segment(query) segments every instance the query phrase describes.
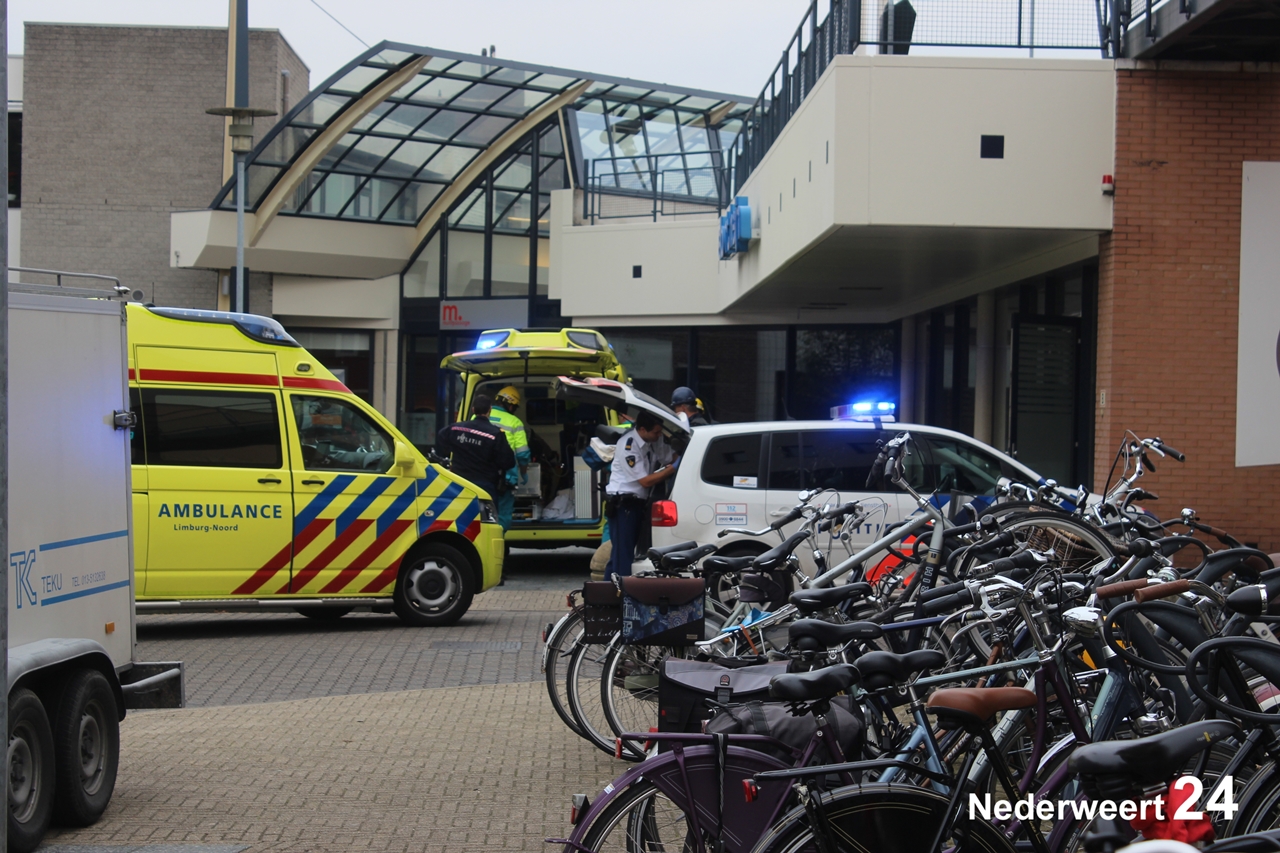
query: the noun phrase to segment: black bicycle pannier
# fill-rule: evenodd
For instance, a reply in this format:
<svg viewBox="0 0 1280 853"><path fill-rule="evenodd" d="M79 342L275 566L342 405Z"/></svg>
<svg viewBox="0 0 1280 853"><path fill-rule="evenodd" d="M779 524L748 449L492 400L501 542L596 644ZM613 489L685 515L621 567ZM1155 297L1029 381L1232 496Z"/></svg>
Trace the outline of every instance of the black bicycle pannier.
<svg viewBox="0 0 1280 853"><path fill-rule="evenodd" d="M670 658L664 661L659 669L658 726L660 732L698 733L702 731L702 722L710 718L714 708L707 700L721 705L768 699L770 679L788 671L789 663L785 661L737 668L732 668L713 663Z"/></svg>
<svg viewBox="0 0 1280 853"><path fill-rule="evenodd" d="M796 750L802 750L810 743L817 728L816 717L812 714L792 715L788 704L776 701L767 702L753 701L717 710L705 727L707 733L756 734L771 736ZM837 696L831 700L827 720L834 730L845 762L860 758L864 728L860 709L851 696ZM784 749L761 744L752 748L772 754L783 760L790 760L793 756ZM835 753L823 754L826 750L817 754L817 761L836 761Z"/></svg>
<svg viewBox="0 0 1280 853"><path fill-rule="evenodd" d="M584 617L583 642L601 644L608 643L621 630L622 618L622 603L621 594L617 586L611 580L601 582L586 582L583 587Z"/></svg>
<svg viewBox="0 0 1280 853"><path fill-rule="evenodd" d="M623 577L620 582L622 593L622 639L624 643L663 646L686 646L703 639L705 583L699 578L640 577Z"/></svg>

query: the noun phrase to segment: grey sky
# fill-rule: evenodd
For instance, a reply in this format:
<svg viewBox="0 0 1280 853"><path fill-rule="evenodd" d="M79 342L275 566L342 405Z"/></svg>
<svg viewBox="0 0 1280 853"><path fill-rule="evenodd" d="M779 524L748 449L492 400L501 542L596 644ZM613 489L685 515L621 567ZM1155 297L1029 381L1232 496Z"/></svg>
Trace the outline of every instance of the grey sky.
<svg viewBox="0 0 1280 853"><path fill-rule="evenodd" d="M370 45L384 39L478 54L482 47L496 46L498 56L535 63L750 96L757 95L809 5L808 0L647 0L627 3L606 0L316 0ZM9 53L22 53L24 20L88 23L227 26L228 0L9 0ZM249 25L279 29L310 68L314 86L365 48L308 0L249 0Z"/></svg>

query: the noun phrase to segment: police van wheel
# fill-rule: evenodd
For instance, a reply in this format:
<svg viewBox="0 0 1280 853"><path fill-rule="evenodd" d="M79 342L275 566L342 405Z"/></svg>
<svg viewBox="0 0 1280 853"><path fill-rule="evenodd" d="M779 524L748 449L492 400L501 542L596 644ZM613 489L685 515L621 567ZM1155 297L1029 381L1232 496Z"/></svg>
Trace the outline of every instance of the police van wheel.
<svg viewBox="0 0 1280 853"><path fill-rule="evenodd" d="M105 810L113 793L119 761L119 714L114 693L106 678L100 672L85 669L78 672L69 680L59 704L53 729L56 762L57 792L54 817L60 825L85 826L95 823Z"/></svg>
<svg viewBox="0 0 1280 853"><path fill-rule="evenodd" d="M53 737L44 707L34 692L24 688L15 691L9 700L8 781L9 804L7 837L9 850L22 853L35 850L46 832L52 816L55 772Z"/></svg>
<svg viewBox="0 0 1280 853"><path fill-rule="evenodd" d="M413 626L443 626L455 624L469 608L475 593L473 575L470 564L460 552L446 545L433 543L422 548L401 568L393 596L395 612L404 623Z"/></svg>

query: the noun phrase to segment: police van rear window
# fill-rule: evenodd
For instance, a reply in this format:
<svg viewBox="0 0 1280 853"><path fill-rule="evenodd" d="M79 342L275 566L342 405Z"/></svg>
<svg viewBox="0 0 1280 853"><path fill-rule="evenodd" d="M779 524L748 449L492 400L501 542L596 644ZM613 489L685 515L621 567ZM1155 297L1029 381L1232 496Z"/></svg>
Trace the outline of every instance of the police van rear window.
<svg viewBox="0 0 1280 853"><path fill-rule="evenodd" d="M272 318L252 314L195 309L162 307L150 307L149 310L156 315L172 319L232 325L249 338L265 343L284 346L299 347L298 343L286 332L281 324Z"/></svg>

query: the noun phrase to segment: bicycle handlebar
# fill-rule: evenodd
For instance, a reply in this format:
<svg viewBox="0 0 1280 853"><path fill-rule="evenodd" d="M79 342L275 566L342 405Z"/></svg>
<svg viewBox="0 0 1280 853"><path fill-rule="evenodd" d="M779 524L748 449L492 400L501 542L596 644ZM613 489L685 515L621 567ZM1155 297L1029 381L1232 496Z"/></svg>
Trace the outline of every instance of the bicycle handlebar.
<svg viewBox="0 0 1280 853"><path fill-rule="evenodd" d="M1191 583L1188 579L1181 579L1175 581L1142 587L1134 592L1134 600L1140 603L1163 598L1186 592L1190 589Z"/></svg>
<svg viewBox="0 0 1280 853"><path fill-rule="evenodd" d="M1124 581L1100 586L1095 591L1099 599L1107 599L1127 596L1148 586L1148 579L1143 579Z"/></svg>

